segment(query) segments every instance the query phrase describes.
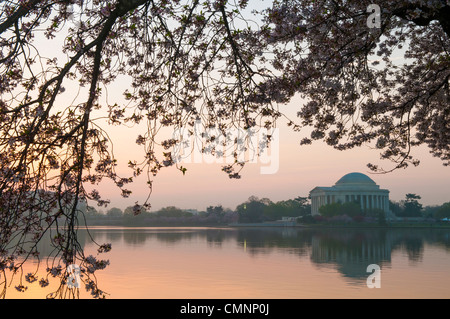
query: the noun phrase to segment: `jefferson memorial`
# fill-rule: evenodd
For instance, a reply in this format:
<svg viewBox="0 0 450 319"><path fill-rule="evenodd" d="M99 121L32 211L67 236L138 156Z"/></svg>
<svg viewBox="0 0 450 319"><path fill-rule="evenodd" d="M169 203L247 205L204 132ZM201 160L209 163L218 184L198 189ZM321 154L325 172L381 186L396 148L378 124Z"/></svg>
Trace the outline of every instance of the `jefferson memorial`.
<svg viewBox="0 0 450 319"><path fill-rule="evenodd" d="M347 174L337 181L335 185L330 187L316 187L310 191L311 203L311 211L312 215L319 215L319 208L324 205L334 203L341 202L339 203L354 202L359 203L363 211L373 209L380 209L387 213L389 212L389 190L380 188L372 179L364 174L355 172Z"/></svg>

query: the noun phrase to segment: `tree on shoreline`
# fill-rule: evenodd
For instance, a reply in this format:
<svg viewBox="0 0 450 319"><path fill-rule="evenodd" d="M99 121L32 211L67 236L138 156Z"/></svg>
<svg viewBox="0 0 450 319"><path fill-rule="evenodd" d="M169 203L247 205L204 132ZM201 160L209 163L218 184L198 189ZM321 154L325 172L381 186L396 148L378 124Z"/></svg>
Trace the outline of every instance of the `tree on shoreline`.
<svg viewBox="0 0 450 319"><path fill-rule="evenodd" d="M423 205L419 203L421 196L412 193L408 193L404 195L406 199L399 202L390 202L390 209L396 216L401 217L422 217L423 209Z"/></svg>
<svg viewBox="0 0 450 319"><path fill-rule="evenodd" d="M450 216L450 202L447 202L440 206L435 213L435 217L440 219L445 218L449 218Z"/></svg>
<svg viewBox="0 0 450 319"><path fill-rule="evenodd" d="M418 202L421 198L421 196L415 194L409 193L408 193L404 202L404 216L417 217L421 217L422 215L423 206Z"/></svg>
<svg viewBox="0 0 450 319"><path fill-rule="evenodd" d="M122 217L123 215L123 213L121 209L116 207L112 207L114 208L109 209L107 212L106 216L109 217Z"/></svg>
<svg viewBox="0 0 450 319"><path fill-rule="evenodd" d="M298 111L299 125L289 118L288 124L295 130L312 126L312 134L301 141L304 145L320 139L341 151L368 143L381 151L382 158L394 161L396 169L419 162L410 155L411 147L424 144L446 165L450 164L449 59L449 6L446 0L422 1L391 0L383 2L379 29L367 25L369 1L350 1L308 0L274 1L267 8L259 7L257 13L244 13L249 5L249 1L107 0L17 0L0 2L0 281L3 285L2 296L6 293L7 281L5 271L21 274L22 262L38 254L36 242L51 231L56 255L54 262L63 265L50 274L61 279L60 297L74 292L66 289L67 266L76 263L90 276L105 264L93 262L77 241L77 232L84 212L78 208L80 201L105 206L109 203L96 188L104 179L114 182L124 198L131 195L128 185L141 175L147 175L149 195L153 186L152 179L162 168L175 166L184 174L186 169L178 166L177 157L171 150L183 140L157 135L165 128L191 130L199 120L204 131L213 127L223 134L234 128L266 130L268 139L277 121L284 117L281 106L297 94L307 101ZM102 124L105 119L113 126L145 126L146 132L131 139L144 149L142 158L129 160L130 176L122 176L117 173L118 163L114 153L114 142ZM237 160L243 142L235 141L229 152L236 161L222 168L231 178L238 178L244 162ZM109 101L108 89L123 77L130 83L123 90L123 101ZM94 280L86 279L86 286L96 298L104 296ZM217 140L209 135L202 150L216 154ZM133 205L133 215L151 208L149 200ZM404 64L395 64L395 55L401 50ZM99 253L108 251L111 246L99 244ZM382 170L377 165L369 164L373 170Z"/></svg>

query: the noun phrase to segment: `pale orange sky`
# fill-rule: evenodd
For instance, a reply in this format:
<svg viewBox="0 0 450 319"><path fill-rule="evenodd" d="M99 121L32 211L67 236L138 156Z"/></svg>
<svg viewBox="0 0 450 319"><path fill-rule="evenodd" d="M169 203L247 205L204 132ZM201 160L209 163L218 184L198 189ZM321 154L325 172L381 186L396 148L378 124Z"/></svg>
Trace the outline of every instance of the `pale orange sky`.
<svg viewBox="0 0 450 319"><path fill-rule="evenodd" d="M393 167L389 161L379 162L379 152L363 148L340 152L319 142L309 146L300 146L299 142L304 135L294 134L290 128L280 125L279 169L275 174L267 175L260 174L261 163L248 164L243 171L241 180L230 179L221 169L221 165L203 163L181 164L188 169L185 176L174 167L162 170L154 180L151 202L154 209L172 205L187 209L192 208L203 210L210 205L221 205L233 209L252 195L269 198L273 201L291 199L300 196L308 196L310 190L317 186L331 186L342 176L351 172L369 173L366 163L382 164L387 168ZM370 175L380 187L391 190L390 199L398 201L404 198L406 193L415 193L421 196L423 205L441 204L450 200L450 168L445 168L439 159L432 158L425 146L412 151L421 161L420 166L395 171L386 175ZM118 171L128 176L132 172L126 167L129 160L139 160L143 158L143 151L135 144L136 136L145 132L137 128L122 128L112 126L106 128L114 142L115 155L121 164ZM119 190L110 183L103 183L99 189L103 197L110 199L112 204L107 208L116 206L123 209L145 199L147 195L146 179L141 178L129 187L134 193L127 199L121 199ZM51 41L46 40L39 46L42 56L54 56L56 51L60 62L64 64L67 58L63 55L58 55L65 34L61 34ZM109 103L123 103L122 95L129 83L117 81L107 89ZM71 87L66 80L63 84L67 92L61 96L60 105L63 107L72 102L78 91L78 86ZM294 119L301 103L300 99L294 99L282 110ZM75 104L84 101L81 94Z"/></svg>
<svg viewBox="0 0 450 319"><path fill-rule="evenodd" d="M253 195L261 198L266 197L274 201L292 199L298 196L307 196L315 186L332 186L342 176L351 172L367 173L380 187L390 190L390 199L397 201L404 199L406 193L416 193L422 197L421 203L425 205L441 204L450 201L450 168L445 168L440 160L431 156L425 146L413 149L412 154L422 161L418 167L410 167L382 175L371 175L367 167L367 163L379 164L385 168L392 168L393 164L387 161L379 161L379 152L365 147L344 151L337 151L321 142L314 142L313 145L300 146L300 139L309 136L308 131L295 133L288 127L279 123L279 169L275 174L264 175L260 173L261 166L268 166L260 163L251 163L246 165L239 180L231 179L221 170L222 164L194 163L189 164L181 163L187 170L185 176L174 167L163 169L154 180L151 201L153 210L168 206L176 206L182 208L204 210L211 205L220 205L233 209ZM135 144L137 136L145 133L145 127L136 127L132 128L102 125L114 142L114 154L119 161L118 172L127 177L133 173L127 166L129 160L143 160L143 149ZM147 198L146 178L140 178L128 188L134 192L128 199L121 198L119 190L108 182L103 183L98 188L103 197L111 200L111 204L105 210L115 206L123 209ZM122 95L127 85L121 81L108 88L108 103L123 103ZM294 98L289 104L280 109L292 119L296 120L296 114L301 106L301 101ZM59 98L61 107L70 103L77 93L78 88L65 83L66 93ZM75 104L83 101L81 94Z"/></svg>
<svg viewBox="0 0 450 319"><path fill-rule="evenodd" d="M260 173L261 167L268 165L260 163L250 163L246 165L239 180L229 178L221 169L221 164L195 163L180 163L188 169L185 175L174 167L163 169L154 180L151 202L154 210L167 206L173 206L203 210L210 205L221 205L233 209L253 195L261 198L266 197L274 201L292 199L298 196L307 196L315 186L332 186L342 176L351 172L367 173L381 188L390 190L390 199L396 201L404 199L406 193L416 193L422 197L421 203L425 205L441 204L450 200L450 169L443 166L440 160L431 156L425 146L413 150L413 154L421 160L421 164L417 167L412 166L386 174L372 174L366 166L369 162L388 168L394 167L391 162L379 160L379 152L366 147L345 151L337 151L321 142L317 142L307 146L300 146L301 134L292 132L291 128L280 125L279 169L276 173L265 175ZM135 156L138 160L142 154L138 146L133 145L136 137L140 132L133 129L111 127L111 136L115 141L115 155L123 164L124 169L118 171L128 174L126 163ZM119 191L106 185L99 190L111 200L111 207L116 206L122 208L133 205L135 201L145 199L148 192L143 178L136 181L130 188L134 193L127 199L120 199ZM299 101L294 99L286 108L287 113L296 114Z"/></svg>

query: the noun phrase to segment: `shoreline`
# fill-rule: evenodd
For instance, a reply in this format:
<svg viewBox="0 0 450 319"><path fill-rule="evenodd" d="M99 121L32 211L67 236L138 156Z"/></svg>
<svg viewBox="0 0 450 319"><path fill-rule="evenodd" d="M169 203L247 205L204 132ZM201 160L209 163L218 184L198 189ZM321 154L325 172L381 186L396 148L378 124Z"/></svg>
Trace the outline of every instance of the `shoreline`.
<svg viewBox="0 0 450 319"><path fill-rule="evenodd" d="M88 222L84 225L79 226L96 227L126 227L130 228L147 227L156 227L179 228L187 227L198 228L204 227L211 228L302 228L306 229L321 228L345 228L362 229L366 228L377 229L413 228L447 229L450 229L450 223L414 223L400 222L390 223L386 225L370 224L328 224L324 223L312 224L287 224L272 222L274 223L243 223L221 224L182 224L178 223L170 224L156 224L152 225L148 224L135 224L107 223L91 223Z"/></svg>

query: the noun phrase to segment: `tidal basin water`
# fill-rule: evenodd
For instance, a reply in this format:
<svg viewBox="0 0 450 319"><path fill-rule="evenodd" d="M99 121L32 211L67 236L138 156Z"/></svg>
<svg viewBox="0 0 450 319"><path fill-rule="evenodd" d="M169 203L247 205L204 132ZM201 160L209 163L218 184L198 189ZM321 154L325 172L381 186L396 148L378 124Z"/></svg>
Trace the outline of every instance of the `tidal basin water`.
<svg viewBox="0 0 450 319"><path fill-rule="evenodd" d="M109 259L110 264L107 268L96 273L100 288L106 291L110 298L264 298L287 299L310 298L450 298L450 229L313 229L286 227L282 228L139 228L95 227L89 229L93 238L99 244L110 242L113 248L109 253L100 255L102 259ZM26 293L18 293L12 286L7 293L7 298L44 298L53 288L40 288L37 283L29 284ZM372 264L380 265L380 288L367 288L367 278L371 275L366 268ZM97 247L82 231L79 238L88 253L95 254ZM81 288L81 298L91 297ZM26 265L31 270L35 265L32 260Z"/></svg>

